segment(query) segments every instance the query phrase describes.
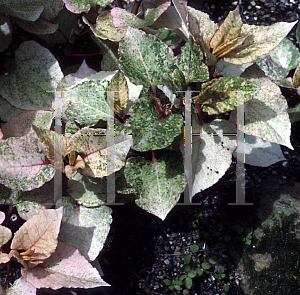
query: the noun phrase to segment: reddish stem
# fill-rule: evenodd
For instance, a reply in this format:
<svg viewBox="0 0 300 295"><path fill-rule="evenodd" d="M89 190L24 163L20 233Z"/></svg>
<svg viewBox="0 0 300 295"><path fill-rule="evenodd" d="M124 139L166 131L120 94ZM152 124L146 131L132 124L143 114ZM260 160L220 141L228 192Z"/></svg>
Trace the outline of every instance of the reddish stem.
<svg viewBox="0 0 300 295"><path fill-rule="evenodd" d="M92 56L100 54L103 54L104 52L105 51L100 51L100 52L88 54L65 54L68 56L80 56L85 57Z"/></svg>
<svg viewBox="0 0 300 295"><path fill-rule="evenodd" d="M201 111L199 103L196 103L197 110L198 112L198 116L200 123L200 134L202 134L202 126L203 124Z"/></svg>
<svg viewBox="0 0 300 295"><path fill-rule="evenodd" d="M143 0L136 0L134 3L131 13L136 15L140 6L140 5L142 1Z"/></svg>
<svg viewBox="0 0 300 295"><path fill-rule="evenodd" d="M98 17L99 15L99 14L92 0L91 2L92 6L95 11L95 12L97 15Z"/></svg>

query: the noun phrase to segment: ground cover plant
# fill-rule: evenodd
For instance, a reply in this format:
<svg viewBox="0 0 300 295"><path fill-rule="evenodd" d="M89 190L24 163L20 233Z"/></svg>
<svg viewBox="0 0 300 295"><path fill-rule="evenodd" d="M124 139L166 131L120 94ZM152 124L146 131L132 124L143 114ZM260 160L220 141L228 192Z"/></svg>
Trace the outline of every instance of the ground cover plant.
<svg viewBox="0 0 300 295"><path fill-rule="evenodd" d="M134 2L133 8L109 7L110 1L77 1L73 0L35 1L26 7L26 1L0 1L2 20L1 51L7 50L11 41L12 21L28 32L59 40L56 30L70 41L67 36L77 22L79 14L90 29L93 40L99 47L103 56L100 71L95 71L83 62L75 72L65 73L51 51L34 40L24 41L15 52L15 56L2 66L6 72L0 76L0 116L3 123L0 130L0 190L1 204L10 206L7 216L2 218L1 237L2 253L0 257L2 263L7 263L8 274L10 261L15 259L22 264L22 276L8 289L8 278L1 293L14 294L21 288L28 288L28 294L36 294L36 288L82 287L87 288L107 285L89 262L94 262L102 248L112 222L107 183L115 184L114 190L123 199L134 200L138 206L164 220L179 199L187 184L184 165L185 149L189 144L185 139L188 119L192 122L192 155L193 171L189 194L190 202L196 193L213 185L226 173L237 146L236 139L237 129L245 133L245 162L252 165L267 166L285 159L279 145L293 149L290 141L291 123L299 120L299 103L291 109L281 93L280 86L299 93L300 77L300 55L296 47L285 37L297 22L281 22L267 27L243 24L238 9L232 10L223 22L216 24L204 13L188 6L186 2L170 0ZM7 227L13 206L26 222L13 236ZM62 173L68 178L67 193L57 200L53 200L56 177ZM84 271L92 275L83 281L76 279L84 274L74 272L72 259L81 259L85 266ZM237 108L243 104L245 112L245 125L237 125ZM70 280L54 276L53 264L63 273L69 272ZM53 220L53 229L43 229L42 218ZM44 273L42 278L30 279L37 268ZM31 224L37 229L37 235L26 228ZM42 239L47 241L47 246L33 242ZM186 103L188 90L192 97L190 105ZM296 69L292 78L285 78L292 69ZM186 110L190 110L191 118L186 118ZM298 26L298 42L300 39L300 30Z"/></svg>

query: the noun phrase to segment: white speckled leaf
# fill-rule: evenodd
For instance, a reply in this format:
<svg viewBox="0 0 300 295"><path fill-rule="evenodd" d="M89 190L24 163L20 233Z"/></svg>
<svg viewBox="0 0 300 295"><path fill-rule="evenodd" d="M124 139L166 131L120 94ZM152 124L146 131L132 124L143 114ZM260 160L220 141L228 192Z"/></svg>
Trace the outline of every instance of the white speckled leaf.
<svg viewBox="0 0 300 295"><path fill-rule="evenodd" d="M127 182L133 186L138 197L136 204L145 210L155 215L164 220L167 215L176 204L178 201L181 193L184 189L185 185L185 177L182 158L180 154L173 151L165 154L159 159L155 159L156 166L152 161L148 161L142 157L130 157L127 161L125 171L124 171Z"/></svg>
<svg viewBox="0 0 300 295"><path fill-rule="evenodd" d="M64 91L62 98L64 103L66 107L65 113L67 117L77 121L81 124L88 125L93 125L97 123L100 119L107 121L107 117L109 113L109 108L107 103L105 99L105 92L108 85L108 81L85 81L72 87L65 92Z"/></svg>
<svg viewBox="0 0 300 295"><path fill-rule="evenodd" d="M28 135L20 138L13 137L0 141L0 164L1 168L0 183L1 183L10 188L16 190L21 190L25 191L40 187L46 182L53 178L55 170L50 164L44 163L44 159L46 155L46 152L44 147L37 138Z"/></svg>
<svg viewBox="0 0 300 295"><path fill-rule="evenodd" d="M199 82L208 81L209 77L208 67L202 62L203 58L203 55L200 47L193 41L192 36L181 49L181 54L176 56L175 63L178 67L185 75L186 81L190 82L194 82L201 81Z"/></svg>
<svg viewBox="0 0 300 295"><path fill-rule="evenodd" d="M63 79L63 74L56 59L49 50L43 47L34 41L26 41L20 45L16 52L15 59L16 65L12 73L0 76L0 94L12 105L18 108L29 110L47 110L51 108L51 103L54 97L54 91L60 79Z"/></svg>
<svg viewBox="0 0 300 295"><path fill-rule="evenodd" d="M170 0L158 0L154 1L146 1L142 4L146 4L145 11L145 19L143 20L137 16L123 9L116 7L111 10L111 15L113 19L113 26L126 32L128 26L134 28L138 28L151 25L170 5Z"/></svg>
<svg viewBox="0 0 300 295"><path fill-rule="evenodd" d="M261 138L245 134L245 138L244 147L245 159L245 163L254 166L267 167L271 165L280 161L286 160L281 150L280 145L263 140ZM236 157L236 151L232 154Z"/></svg>
<svg viewBox="0 0 300 295"><path fill-rule="evenodd" d="M218 82L217 84L211 87L209 86L204 89L195 99L200 101L204 98L210 102L205 104L202 111L208 112L208 115L224 113L236 109L238 105L240 105L249 100L253 98L254 94L258 87L250 81L244 78L238 77L222 77L217 80ZM250 91L244 93L243 101L238 101L240 93L236 90L243 91Z"/></svg>
<svg viewBox="0 0 300 295"><path fill-rule="evenodd" d="M102 7L104 7L111 3L114 0L93 0L92 2L89 0L62 0L64 3L67 9L72 12L78 14L82 12L89 12L89 10L94 6L95 8L98 4L99 5Z"/></svg>
<svg viewBox="0 0 300 295"><path fill-rule="evenodd" d="M4 136L3 139L10 137L21 137L33 132L32 127L32 123L39 127L42 127L46 129L50 129L54 115L54 111L28 111L24 112L17 116L12 118L6 123L1 127Z"/></svg>
<svg viewBox="0 0 300 295"><path fill-rule="evenodd" d="M5 218L5 213L1 211L0 212L0 224L2 224L4 222Z"/></svg>
<svg viewBox="0 0 300 295"><path fill-rule="evenodd" d="M42 186L38 188L29 191L21 192L18 197L14 199L10 206L13 203L17 210L20 217L26 220L32 217L37 214L40 210L47 209L51 209L55 202L54 197L54 179L47 182Z"/></svg>
<svg viewBox="0 0 300 295"><path fill-rule="evenodd" d="M291 69L296 68L300 61L300 55L298 50L291 41L285 38L280 43L275 49L269 52L269 54L258 58L255 62L265 73L267 76L273 80L276 80L277 77L281 77L285 78L288 74Z"/></svg>
<svg viewBox="0 0 300 295"><path fill-rule="evenodd" d="M2 121L6 121L13 117L15 117L22 113L23 112L25 112L25 110L17 108L13 106L9 103L0 95L0 117Z"/></svg>
<svg viewBox="0 0 300 295"><path fill-rule="evenodd" d="M236 129L235 124L225 120L217 119L208 124L204 123L202 126L202 136L196 135L192 136L192 171L193 181L192 188L190 192L190 201L195 194L212 186L223 176L229 167L232 161L232 154L236 147ZM198 134L200 129L197 114L192 114L192 121L193 133ZM184 137L179 145L184 156ZM223 135L226 133L232 133L232 135Z"/></svg>
<svg viewBox="0 0 300 295"><path fill-rule="evenodd" d="M282 95L279 87L269 79L259 67L255 64L246 69L244 73L240 76L247 78L259 87L253 99L245 103L245 124L243 132L247 134L259 137L265 140L286 146L293 150L293 148L290 142L291 126L287 110L288 108L287 102ZM236 111L233 112L234 116L236 117Z"/></svg>
<svg viewBox="0 0 300 295"><path fill-rule="evenodd" d="M80 206L70 197L63 197L56 206L62 205L64 210L60 232L58 237L59 241L64 242L77 248L86 259L90 261L94 261L103 247L109 231L112 220L112 209L105 206L101 206L97 208L85 208L84 206Z"/></svg>
<svg viewBox="0 0 300 295"><path fill-rule="evenodd" d="M296 23L297 21L289 23L283 22L276 23L272 25L268 26L260 26L243 24L241 34L241 36L248 36L241 47L241 48L231 52L224 57L224 61L231 63L238 64L242 64L251 62L255 60L260 56L267 54L272 50L277 47L279 43L283 40Z"/></svg>
<svg viewBox="0 0 300 295"><path fill-rule="evenodd" d="M145 86L157 85L161 84L159 78L173 63L173 54L171 49L156 37L152 35L148 35L138 30L129 27L126 34L120 43L119 51L120 57L119 61L125 75L135 84L140 84Z"/></svg>
<svg viewBox="0 0 300 295"><path fill-rule="evenodd" d="M71 178L73 179L68 180L68 192L77 203L86 207L91 208L97 207L106 203L107 203L107 180L105 177L101 178L91 178L77 173Z"/></svg>
<svg viewBox="0 0 300 295"><path fill-rule="evenodd" d="M3 9L7 14L15 16L24 19L32 21L35 21L41 14L44 9L44 5L42 4L40 0L30 0L32 1L24 0L1 0L0 3L0 7L4 6L1 10Z"/></svg>
<svg viewBox="0 0 300 295"><path fill-rule="evenodd" d="M160 117L159 119L154 101L147 97L141 97L138 103L132 107L132 112L133 116L126 121L126 128L131 128L133 135L133 149L140 151L144 151L160 149L164 148L168 146L172 143L174 138L181 133L181 127L183 123L183 117L179 114L173 114L159 121Z"/></svg>
<svg viewBox="0 0 300 295"><path fill-rule="evenodd" d="M180 17L184 25L184 30L188 32L188 15L187 4L187 0L172 0L173 5L175 6L176 10ZM189 36L189 33L188 34Z"/></svg>
<svg viewBox="0 0 300 295"><path fill-rule="evenodd" d="M199 38L202 33L204 38L212 38L215 31L218 25L211 20L210 21L209 15L201 11L200 11L188 6L187 9L188 9L188 13L189 29L191 34L197 39L199 39Z"/></svg>

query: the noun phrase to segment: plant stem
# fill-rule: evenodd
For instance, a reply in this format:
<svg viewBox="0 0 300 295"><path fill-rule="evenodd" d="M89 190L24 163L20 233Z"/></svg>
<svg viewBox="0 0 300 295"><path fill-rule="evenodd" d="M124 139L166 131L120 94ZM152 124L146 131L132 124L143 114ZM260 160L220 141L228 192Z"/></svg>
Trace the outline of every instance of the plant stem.
<svg viewBox="0 0 300 295"><path fill-rule="evenodd" d="M142 1L143 0L135 0L134 5L132 9L131 13L136 15L140 6L140 5Z"/></svg>

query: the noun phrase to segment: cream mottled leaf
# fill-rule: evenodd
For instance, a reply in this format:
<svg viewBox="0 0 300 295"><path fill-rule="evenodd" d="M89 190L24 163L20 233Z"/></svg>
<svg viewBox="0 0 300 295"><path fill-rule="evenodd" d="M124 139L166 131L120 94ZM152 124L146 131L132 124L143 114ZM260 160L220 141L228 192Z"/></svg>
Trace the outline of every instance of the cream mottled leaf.
<svg viewBox="0 0 300 295"><path fill-rule="evenodd" d="M15 54L15 69L8 75L4 75L0 76L0 94L13 106L21 109L32 110L49 110L54 96L53 92L58 84L59 80L63 78L63 74L56 59L49 50L43 47L38 43L34 41L26 41L20 45Z"/></svg>
<svg viewBox="0 0 300 295"><path fill-rule="evenodd" d="M148 26L152 25L154 21L158 19L158 18L170 5L170 0L161 0L153 1L145 0L143 2L145 13L145 18L144 20L133 14L123 9L116 7L111 10L111 15L113 19L113 25L117 28L126 31L128 27L137 28Z"/></svg>
<svg viewBox="0 0 300 295"><path fill-rule="evenodd" d="M165 154L159 159L155 159L155 163L148 161L142 157L130 157L127 161L125 171L124 171L127 182L133 186L138 197L136 204L145 210L159 217L164 220L167 215L176 204L185 186L185 177L184 170L180 153L172 151Z"/></svg>
<svg viewBox="0 0 300 295"><path fill-rule="evenodd" d="M209 115L224 113L228 111L236 109L238 105L240 105L252 98L257 88L257 86L250 81L244 78L238 77L220 77L217 81L216 85L208 86L197 96L193 98L197 101L201 101L204 97L208 101L203 108L203 111L208 112ZM243 100L238 102L239 93L238 91L244 91Z"/></svg>
<svg viewBox="0 0 300 295"><path fill-rule="evenodd" d="M108 39L112 41L118 42L123 38L127 31L123 31L115 27L113 23L113 19L111 15L111 11L105 11L97 17L95 25L90 24L86 18L85 21L90 27L94 34L98 37L105 40ZM126 12L123 9L123 13Z"/></svg>
<svg viewBox="0 0 300 295"><path fill-rule="evenodd" d="M1 183L10 188L16 190L21 190L25 191L40 187L46 182L53 178L55 170L51 165L44 162L46 151L44 147L34 135L27 135L19 138L13 137L0 141L0 164L1 168L0 183Z"/></svg>
<svg viewBox="0 0 300 295"><path fill-rule="evenodd" d="M259 57L268 53L279 45L279 44L285 37L297 22L290 22L292 23L281 22L273 24L269 26L260 26L243 24L241 34L241 36L248 36L241 46L237 49L231 52L224 57L224 61L231 63L238 64L242 64L251 62L255 60Z"/></svg>
<svg viewBox="0 0 300 295"><path fill-rule="evenodd" d="M37 291L35 287L24 279L25 278L21 276L20 278L16 280L12 286L7 290L6 294L9 295L17 295L21 294L32 295L36 295L36 291Z"/></svg>
<svg viewBox="0 0 300 295"><path fill-rule="evenodd" d="M246 69L244 73L240 76L247 78L256 85L258 89L253 99L245 103L245 123L243 132L250 135L256 136L268 141L287 146L291 149L293 148L290 142L291 126L287 110L288 108L287 102L282 95L280 88L267 77L265 75L263 71L255 64ZM234 111L234 114L236 118L236 111Z"/></svg>
<svg viewBox="0 0 300 295"><path fill-rule="evenodd" d="M11 239L12 235L11 230L8 228L4 226L0 225L0 246L4 245Z"/></svg>
<svg viewBox="0 0 300 295"><path fill-rule="evenodd" d="M181 49L181 54L176 56L175 63L178 67L185 75L186 81L190 82L205 81L209 79L209 75L208 68L203 62L204 58L200 47L193 40L191 36L186 43Z"/></svg>
<svg viewBox="0 0 300 295"><path fill-rule="evenodd" d="M112 209L106 206L102 206L95 208L88 208L79 205L70 197L63 197L57 205L58 208L61 204L64 210L62 223L59 235L59 241L67 243L73 246L80 251L80 252L88 261L94 261L103 247L109 231L112 220Z"/></svg>
<svg viewBox="0 0 300 295"><path fill-rule="evenodd" d="M109 87L109 91L114 91L113 95L114 95L114 105L115 112L119 115L121 115L121 109L126 108L128 103L129 95L129 91L126 79L124 75L121 71L118 71L112 79L110 84Z"/></svg>
<svg viewBox="0 0 300 295"><path fill-rule="evenodd" d="M203 37L211 39L213 36L218 25L211 20L210 21L209 15L201 11L200 11L188 6L187 8L188 10L189 32L194 36L197 41L202 33Z"/></svg>
<svg viewBox="0 0 300 295"><path fill-rule="evenodd" d="M173 54L170 48L156 37L151 35L147 35L141 31L129 27L126 34L120 43L119 51L120 55L120 59L119 61L125 75L135 84L141 84L145 86L157 85L161 84L159 78L173 63Z"/></svg>
<svg viewBox="0 0 300 295"><path fill-rule="evenodd" d="M181 127L183 123L183 119L181 115L177 114L172 114L165 118L161 119L157 113L156 107L154 101L147 97L141 97L138 103L132 107L132 112L133 116L126 121L126 127L131 129L133 134L133 149L139 151L143 151L160 149L164 148L168 146L172 143L174 138L181 133Z"/></svg>
<svg viewBox="0 0 300 295"><path fill-rule="evenodd" d="M213 54L215 54L220 51L219 50L223 44L229 43L236 40L239 36L243 25L239 12L239 8L237 7L234 11L230 11L228 15L225 19L224 21L214 35L210 42L210 47L213 48Z"/></svg>

